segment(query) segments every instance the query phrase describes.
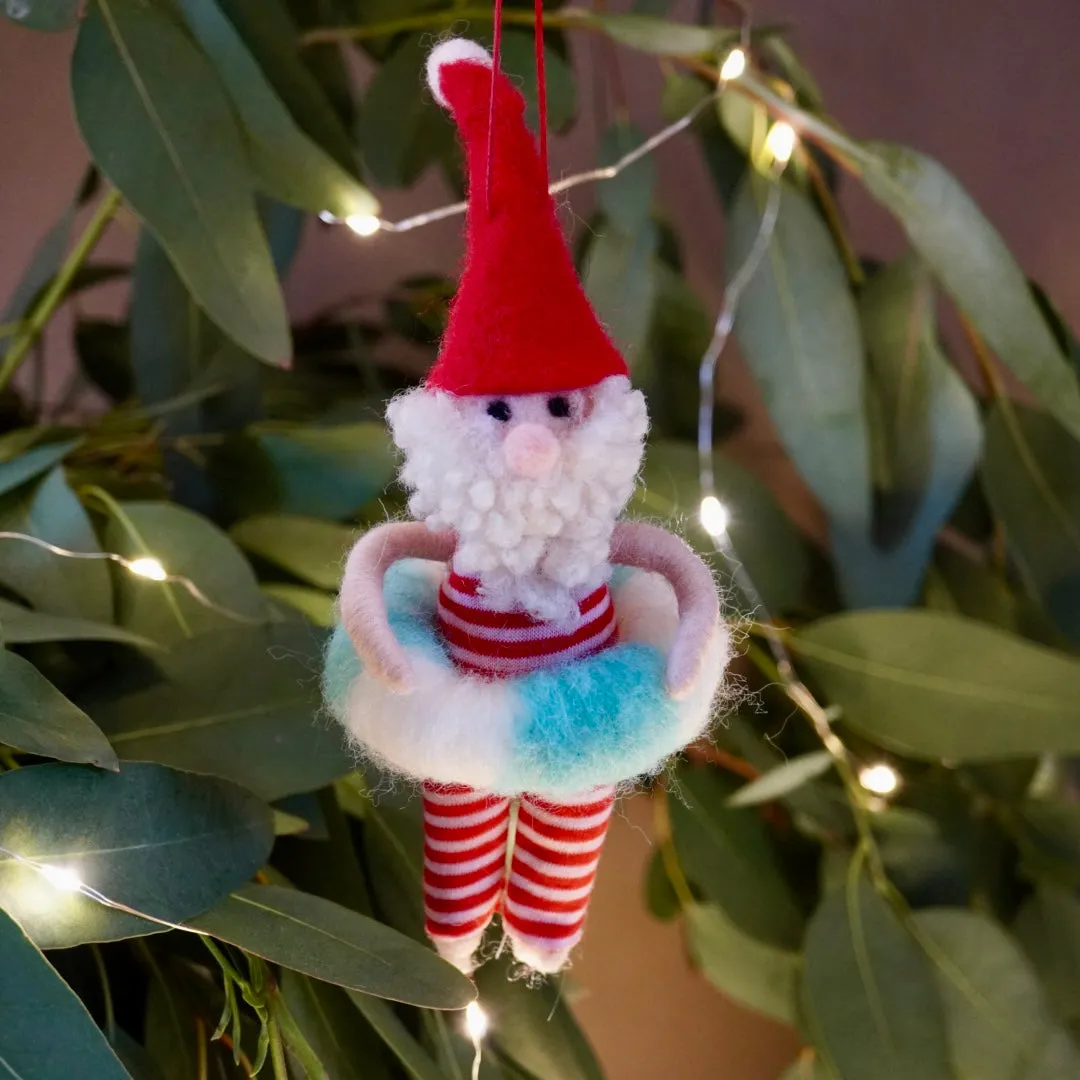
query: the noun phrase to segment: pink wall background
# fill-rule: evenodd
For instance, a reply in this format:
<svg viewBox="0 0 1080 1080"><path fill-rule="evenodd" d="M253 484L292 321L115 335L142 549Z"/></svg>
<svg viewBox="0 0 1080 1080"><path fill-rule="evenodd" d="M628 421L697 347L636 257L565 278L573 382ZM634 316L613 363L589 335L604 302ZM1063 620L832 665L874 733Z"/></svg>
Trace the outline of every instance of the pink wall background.
<svg viewBox="0 0 1080 1080"><path fill-rule="evenodd" d="M754 7L758 21L788 23L801 56L823 86L832 114L854 135L902 141L940 158L965 184L1005 237L1025 269L1047 288L1069 319L1080 324L1080 218L1075 209L1080 189L1080 89L1076 77L1076 51L1080 38L1080 4L1070 0L874 0L759 0ZM586 946L573 973L579 1009L613 1080L671 1077L680 1080L774 1080L795 1049L790 1034L739 1009L703 987L682 961L675 928L650 921L638 901L642 868L648 856L647 808L641 799L632 801L612 832ZM0 298L8 295L40 234L60 214L86 163L68 102L67 65L73 37L35 34L0 24L0 95L5 151L0 157ZM310 227L287 289L290 307L299 318L348 293L374 291L413 269L453 268L459 255L458 224L450 222L410 234L360 242L345 231ZM659 152L660 198L684 238L691 277L704 299L716 304L722 275L723 221L696 150L686 139ZM780 457L749 381L734 358L728 358L721 376L726 394L751 408L754 417L736 447L743 460L783 489L801 521L813 528L816 514ZM647 131L661 126L656 107L659 72L654 59L620 53L634 120ZM849 184L843 202L864 251L882 256L899 252L900 239L894 227ZM583 118L571 136L555 141L552 171L561 175L591 165L595 140L587 78L582 79ZM414 192L387 194L385 212L392 217L438 205L448 194L430 176ZM69 359L68 317L61 317L47 338L53 387ZM130 253L135 223L122 220L109 234L100 254L121 259ZM118 311L123 292L106 287L83 302L90 311ZM588 67L590 51L583 36L573 40L577 60ZM578 214L586 213L590 196L579 192L572 200Z"/></svg>

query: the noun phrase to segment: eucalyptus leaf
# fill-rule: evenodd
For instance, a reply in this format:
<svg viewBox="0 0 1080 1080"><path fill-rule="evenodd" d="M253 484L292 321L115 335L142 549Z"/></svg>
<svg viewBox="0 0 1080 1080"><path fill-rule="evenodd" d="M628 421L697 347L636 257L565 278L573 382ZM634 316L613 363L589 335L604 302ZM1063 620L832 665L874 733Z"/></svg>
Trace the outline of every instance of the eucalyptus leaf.
<svg viewBox="0 0 1080 1080"><path fill-rule="evenodd" d="M302 129L349 172L355 172L357 166L356 151L352 141L319 83L307 65L299 43L296 24L283 0L216 0L243 39L262 72Z"/></svg>
<svg viewBox="0 0 1080 1080"><path fill-rule="evenodd" d="M770 770L736 791L728 800L728 805L734 807L752 806L771 801L786 795L829 770L833 762L832 756L826 751L817 751L798 756Z"/></svg>
<svg viewBox="0 0 1080 1080"><path fill-rule="evenodd" d="M501 49L501 67L517 84L526 102L525 120L531 129L536 130L538 125L535 44L532 31L507 26L503 31ZM577 91L574 73L567 59L549 45L545 44L544 59L548 125L551 131L561 132L572 123L577 109Z"/></svg>
<svg viewBox="0 0 1080 1080"><path fill-rule="evenodd" d="M928 611L880 611L844 614L824 619L800 629L791 639L791 645L830 703L843 709L843 723L884 746L919 758L974 762L1080 750L1080 731L1076 723L1076 702L1080 693L1080 661L969 619Z"/></svg>
<svg viewBox="0 0 1080 1080"><path fill-rule="evenodd" d="M316 213L326 210L340 217L377 214L379 204L361 183L304 133L291 116L231 22L214 0L180 0L185 20L215 66L236 107L248 142L251 161L260 187L283 202Z"/></svg>
<svg viewBox="0 0 1080 1080"><path fill-rule="evenodd" d="M189 922L195 928L290 969L358 991L428 1008L463 1009L476 995L469 979L428 949L387 926L319 897L274 885L248 885L236 891L216 907Z"/></svg>
<svg viewBox="0 0 1080 1080"><path fill-rule="evenodd" d="M1080 900L1073 889L1040 880L1034 893L1022 906L1013 925L1013 932L1038 973L1050 1004L1059 1018L1074 1022L1080 1019Z"/></svg>
<svg viewBox="0 0 1080 1080"><path fill-rule="evenodd" d="M232 539L245 550L322 589L336 591L340 582L345 553L358 537L357 530L321 520L290 515L257 515L239 523L231 529Z"/></svg>
<svg viewBox="0 0 1080 1080"><path fill-rule="evenodd" d="M803 600L812 563L806 543L766 486L721 452L713 454L713 469L717 492L722 502L734 509L728 532L741 560L771 610L784 611L798 607ZM664 520L667 527L681 533L705 558L715 557L715 549L698 522L700 499L697 452L691 444L662 440L649 443L641 482L631 504L632 511Z"/></svg>
<svg viewBox="0 0 1080 1080"><path fill-rule="evenodd" d="M860 297L860 311L868 358L867 387L868 408L875 421L869 425L878 491L874 527L868 532L833 530L834 554L842 589L852 606L879 607L911 604L918 594L940 528L947 522L970 480L981 452L982 430L975 399L946 359L937 338L933 293L924 266L911 256L876 273Z"/></svg>
<svg viewBox="0 0 1080 1080"><path fill-rule="evenodd" d="M3 495L58 465L71 451L81 444L81 439L70 439L65 441L46 443L32 447L16 457L0 462L0 495Z"/></svg>
<svg viewBox="0 0 1080 1080"><path fill-rule="evenodd" d="M501 961L486 963L478 969L475 978L480 998L491 1022L491 1038L501 1053L523 1068L529 1077L538 1080L603 1080L603 1073L587 1038L578 1025L565 1001L561 981L552 978L533 990L522 981L513 982L509 978L511 962L508 956Z"/></svg>
<svg viewBox="0 0 1080 1080"><path fill-rule="evenodd" d="M665 867L662 853L658 848L650 858L646 869L643 892L646 907L654 917L666 921L673 919L679 914L681 907L679 899L673 888Z"/></svg>
<svg viewBox="0 0 1080 1080"><path fill-rule="evenodd" d="M807 930L801 997L815 1047L836 1066L840 1077L880 1080L956 1080L950 1064L943 1007L928 958L889 905L859 872L856 860L851 861L843 888L826 893Z"/></svg>
<svg viewBox="0 0 1080 1080"><path fill-rule="evenodd" d="M335 625L336 599L332 594L318 590L286 583L267 583L262 586L262 591L272 599L288 605L301 613L316 626L330 628Z"/></svg>
<svg viewBox="0 0 1080 1080"><path fill-rule="evenodd" d="M6 0L0 11L14 22L35 30L49 32L57 32L69 29L78 21L80 6L79 0Z"/></svg>
<svg viewBox="0 0 1080 1080"><path fill-rule="evenodd" d="M97 0L81 23L72 66L72 87L77 121L97 164L158 237L196 301L225 332L251 353L275 365L291 354L283 298L256 211L252 183L241 138L228 101L209 62L166 11L131 0Z"/></svg>
<svg viewBox="0 0 1080 1080"><path fill-rule="evenodd" d="M425 1050L415 1038L389 1003L379 998L349 990L347 995L355 1007L376 1032L397 1059L412 1080L440 1080L441 1074Z"/></svg>
<svg viewBox="0 0 1080 1080"><path fill-rule="evenodd" d="M209 434L247 424L258 416L257 407L245 410L237 424L233 400L254 387L259 362L232 342L200 311L194 295L177 272L161 244L148 229L141 230L133 272L129 340L133 378L140 402L148 413L158 419L164 436L163 465L177 502L208 513L216 507L201 459L181 442L188 436Z"/></svg>
<svg viewBox="0 0 1080 1080"><path fill-rule="evenodd" d="M257 871L267 858L274 838L270 810L250 793L226 781L182 773L151 763L126 763L117 774L66 764L35 765L0 775L0 844L21 856L66 869L110 899L157 919L175 923L207 908ZM31 868L9 860L0 860L0 902L41 948L55 948L161 932L163 926L106 906L75 893L60 891Z"/></svg>
<svg viewBox="0 0 1080 1080"><path fill-rule="evenodd" d="M952 1059L957 1076L993 1080L1063 1080L1080 1074L1080 1054L1064 1030L1056 1025L1046 1008L1036 976L1018 946L1000 926L981 914L964 910L939 908L919 911L912 916L913 929L933 965L944 1004Z"/></svg>
<svg viewBox="0 0 1080 1080"><path fill-rule="evenodd" d="M119 504L119 509L114 508L104 535L109 548L131 559L155 557L169 574L189 579L199 592L195 596L180 583L148 579L129 573L119 578L117 590L120 623L132 631L167 645L196 634L257 623L267 618L267 605L250 565L224 532L203 517L178 506L162 502L139 501Z"/></svg>
<svg viewBox="0 0 1080 1080"><path fill-rule="evenodd" d="M996 517L1003 523L1011 552L1033 594L1040 597L1051 616L1073 641L1080 641L1080 471L1080 442L1051 415L1002 400L991 407L987 417L987 445L981 473L984 490Z"/></svg>
<svg viewBox="0 0 1080 1080"><path fill-rule="evenodd" d="M643 229L650 217L656 178L656 165L652 158L646 156L621 170L617 176L602 181L597 189L597 204L609 224L626 234L635 235ZM622 158L642 145L646 137L640 129L624 120L615 122L603 133L598 150L598 165L613 166Z"/></svg>
<svg viewBox="0 0 1080 1080"><path fill-rule="evenodd" d="M677 785L668 796L674 843L687 878L745 933L765 943L791 947L798 942L802 928L802 917L782 872L769 832L756 812L727 805L736 783L718 770L700 767L681 767L677 772Z"/></svg>
<svg viewBox="0 0 1080 1080"><path fill-rule="evenodd" d="M358 130L364 161L373 179L379 184L390 187L410 186L426 167L443 155L452 152L455 138L451 124L426 92L423 71L430 45L424 34L414 34L403 40L380 67L367 87Z"/></svg>
<svg viewBox="0 0 1080 1080"><path fill-rule="evenodd" d="M1021 854L1029 871L1045 879L1055 879L1064 884L1080 888L1080 805L1062 801L1027 799L1019 803L1010 817L1011 828L1020 848Z"/></svg>
<svg viewBox="0 0 1080 1080"><path fill-rule="evenodd" d="M132 368L129 325L112 320L95 318L78 318L75 325L74 342L80 370L89 381L115 402L127 401L134 393L134 377Z"/></svg>
<svg viewBox="0 0 1080 1080"><path fill-rule="evenodd" d="M1065 355L1074 371L1080 374L1080 341L1071 327L1047 292L1036 281L1028 280L1029 287L1036 303L1063 354Z"/></svg>
<svg viewBox="0 0 1080 1080"><path fill-rule="evenodd" d="M14 1080L131 1080L128 1074L77 995L70 989L10 915L0 910L0 1005L5 1021L0 1028L0 1066Z"/></svg>
<svg viewBox="0 0 1080 1080"><path fill-rule="evenodd" d="M857 314L840 257L830 233L806 195L782 183L775 230L764 258L744 291L735 320L735 333L779 434L797 470L823 506L835 530L867 531L871 520L869 444L863 405L863 350ZM745 263L757 240L769 183L752 171L742 182L731 214L725 259L730 277Z"/></svg>
<svg viewBox="0 0 1080 1080"><path fill-rule="evenodd" d="M369 1026L360 1019L341 988L308 977L291 970L284 970L280 982L281 992L292 1017L331 1080L375 1080L388 1074L380 1062L381 1053L379 1040Z"/></svg>
<svg viewBox="0 0 1080 1080"><path fill-rule="evenodd" d="M369 789L379 791L378 797L370 800L366 807L364 838L365 863L370 867L370 879L379 914L394 927L420 941L425 940L425 922L422 898L423 846L422 802L406 792L375 782L369 777Z"/></svg>
<svg viewBox="0 0 1080 1080"><path fill-rule="evenodd" d="M3 556L0 560L0 582L18 594L34 607L56 615L79 617L101 622L112 622L112 592L109 571L104 561L66 557L26 541L1 540ZM0 502L0 530L24 534L66 550L84 553L98 553L101 548L85 510L66 482L62 468L56 466L42 478L8 493Z"/></svg>
<svg viewBox="0 0 1080 1080"><path fill-rule="evenodd" d="M697 441L699 368L701 359L713 336L713 321L697 294L680 272L656 258L652 266L655 294L643 363L639 365L638 384L646 392L655 443L661 435L682 440ZM739 423L740 413L722 405L715 412L713 428L714 441L728 434Z"/></svg>
<svg viewBox="0 0 1080 1080"><path fill-rule="evenodd" d="M0 639L10 645L17 645L56 641L106 641L151 650L161 648L156 643L115 625L76 617L55 615L32 610L5 600L0 600Z"/></svg>
<svg viewBox="0 0 1080 1080"><path fill-rule="evenodd" d="M727 45L737 43L738 33L718 28L694 26L645 14L630 13L588 12L587 22L598 27L618 43L634 49L666 56L688 57L718 53Z"/></svg>
<svg viewBox="0 0 1080 1080"><path fill-rule="evenodd" d="M29 661L0 647L0 742L25 752L69 762L83 762L114 770L118 768L117 758L107 739L86 714L63 695Z"/></svg>
<svg viewBox="0 0 1080 1080"><path fill-rule="evenodd" d="M30 307L59 269L71 240L77 207L69 204L58 219L45 233L37 244L29 261L0 315L0 323L15 323L20 321L28 314ZM33 9L32 0L15 0L16 5L22 4L21 10L28 16ZM11 337L0 338L0 357L4 356L10 346ZM77 0L60 0L74 9L77 5ZM8 14L11 5L7 2L1 10ZM40 7L44 8L53 0L42 0Z"/></svg>
<svg viewBox="0 0 1080 1080"><path fill-rule="evenodd" d="M656 233L650 221L646 223L633 235L614 228L607 228L590 244L582 276L587 294L601 320L635 372L639 368L655 299L655 278L651 264L656 245Z"/></svg>
<svg viewBox="0 0 1080 1080"><path fill-rule="evenodd" d="M395 476L396 456L384 425L375 421L320 427L279 423L257 427L253 435L274 465L281 487L281 500L277 509L285 513L330 518L342 518L350 515L381 492Z"/></svg>
<svg viewBox="0 0 1080 1080"><path fill-rule="evenodd" d="M870 193L897 216L912 242L946 290L999 358L1074 435L1080 436L1080 386L1042 316L1022 272L1000 236L956 179L935 160L902 146L881 142L864 144L867 155L860 175Z"/></svg>
<svg viewBox="0 0 1080 1080"><path fill-rule="evenodd" d="M322 787L349 772L354 765L342 732L318 717L321 706L317 675L322 640L314 628L298 621L272 627L243 629L204 635L171 647L167 673L148 686L143 679L104 679L79 700L107 735L121 760L149 760L233 780L269 800Z"/></svg>
<svg viewBox="0 0 1080 1080"><path fill-rule="evenodd" d="M232 1054L223 1044L209 1039L220 998L211 997L209 1010L203 1011L193 981L183 968L163 957L164 963L151 961L151 980L146 997L145 1028L146 1056L157 1070L144 1077L136 1075L135 1080L193 1080L204 1067L207 1076L222 1080L246 1080L251 1074L233 1061ZM253 1050L253 1038L246 1049Z"/></svg>
<svg viewBox="0 0 1080 1080"><path fill-rule="evenodd" d="M159 1068L163 1080L181 1080L196 1075L199 1068L197 1042L199 1035L198 1025L189 1005L178 990L166 984L158 971L149 987L145 1020L145 1035L148 1056Z"/></svg>
<svg viewBox="0 0 1080 1080"><path fill-rule="evenodd" d="M167 1080L145 1047L129 1035L121 1028L116 1028L109 1036L110 1045L133 1080Z"/></svg>
<svg viewBox="0 0 1080 1080"><path fill-rule="evenodd" d="M713 986L746 1007L784 1023L793 1024L797 1021L797 981L800 963L798 954L773 947L745 934L715 905L694 904L686 908L688 948L693 961Z"/></svg>

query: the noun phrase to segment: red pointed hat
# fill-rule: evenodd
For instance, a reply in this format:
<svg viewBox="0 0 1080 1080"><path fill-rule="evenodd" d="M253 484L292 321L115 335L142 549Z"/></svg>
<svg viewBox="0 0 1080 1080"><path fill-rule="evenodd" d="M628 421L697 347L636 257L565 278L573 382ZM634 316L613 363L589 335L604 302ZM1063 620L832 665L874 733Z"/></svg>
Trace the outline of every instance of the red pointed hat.
<svg viewBox="0 0 1080 1080"><path fill-rule="evenodd" d="M598 321L579 281L561 231L534 140L524 121L524 100L503 72L495 73L493 166L490 181L490 213L486 197L489 114L492 86L492 59L479 45L461 38L441 42L429 56L426 75L434 97L452 113L466 150L470 196L466 222L466 257L438 359L426 378L426 386L459 395L508 395L567 391L592 386L610 375L628 376L627 365Z"/></svg>

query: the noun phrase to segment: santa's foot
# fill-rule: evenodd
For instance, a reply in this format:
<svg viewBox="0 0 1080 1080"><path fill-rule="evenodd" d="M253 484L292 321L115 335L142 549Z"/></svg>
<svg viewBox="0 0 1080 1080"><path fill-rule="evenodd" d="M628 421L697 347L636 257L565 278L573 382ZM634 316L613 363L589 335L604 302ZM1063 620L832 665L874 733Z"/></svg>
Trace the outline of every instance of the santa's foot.
<svg viewBox="0 0 1080 1080"><path fill-rule="evenodd" d="M439 955L454 966L467 975L471 975L478 965L475 955L481 944L484 936L483 929L479 932L460 937L430 937Z"/></svg>
<svg viewBox="0 0 1080 1080"><path fill-rule="evenodd" d="M534 938L521 938L510 933L509 937L515 959L534 971L543 974L555 974L565 967L580 935L570 940L546 941Z"/></svg>

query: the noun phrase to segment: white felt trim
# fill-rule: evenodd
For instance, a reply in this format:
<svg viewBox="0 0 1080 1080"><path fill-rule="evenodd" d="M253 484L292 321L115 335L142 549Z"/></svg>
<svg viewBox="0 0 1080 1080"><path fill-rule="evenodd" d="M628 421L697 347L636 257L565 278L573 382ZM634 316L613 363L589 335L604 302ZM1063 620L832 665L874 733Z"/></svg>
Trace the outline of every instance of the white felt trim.
<svg viewBox="0 0 1080 1080"><path fill-rule="evenodd" d="M509 767L516 721L521 704L512 679L488 680L470 676L409 649L414 688L407 694L395 693L365 670L356 678L349 692L346 722L352 735L376 761L411 778L498 791L501 778L513 772ZM678 614L674 594L666 579L654 573L634 569L611 590L618 618L620 642L649 643L667 655L678 629ZM730 633L722 623L708 649L698 680L685 698L677 702L678 730L673 734L672 745L685 745L700 736L709 726L712 701L731 653ZM438 563L417 561L412 564L428 578L433 596L445 567Z"/></svg>
<svg viewBox="0 0 1080 1080"><path fill-rule="evenodd" d="M492 59L485 49L475 42L462 38L451 38L436 45L429 55L426 64L426 76L428 85L436 101L444 107L449 108L449 103L442 93L439 76L442 68L449 64L462 61L477 63L490 68L492 64Z"/></svg>
<svg viewBox="0 0 1080 1080"><path fill-rule="evenodd" d="M377 760L414 778L443 783L460 783L486 790L496 785L509 756L518 700L508 681L488 681L463 677L458 671L411 653L414 687L409 694L395 694L366 670L357 677L349 691L348 726L351 733Z"/></svg>

